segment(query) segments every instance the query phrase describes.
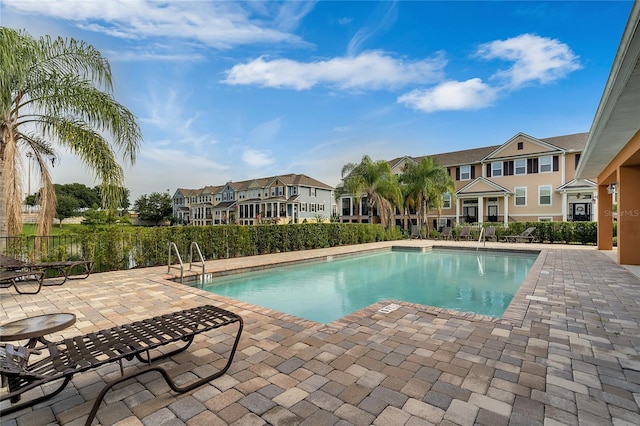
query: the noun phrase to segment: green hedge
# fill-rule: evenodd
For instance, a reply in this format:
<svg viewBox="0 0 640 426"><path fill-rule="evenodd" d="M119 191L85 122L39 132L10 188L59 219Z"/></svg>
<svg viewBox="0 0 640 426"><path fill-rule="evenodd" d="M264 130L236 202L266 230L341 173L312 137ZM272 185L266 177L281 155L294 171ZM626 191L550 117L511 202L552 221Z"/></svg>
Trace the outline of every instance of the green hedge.
<svg viewBox="0 0 640 426"><path fill-rule="evenodd" d="M80 232L83 257L96 260L96 270L101 271L125 269L140 267L166 265L168 257L168 242L175 243L183 261L188 262L191 242L197 242L203 256L206 260L302 250L401 239L403 234L396 228L385 230L381 224L367 224L314 223L310 224L241 226L228 225L222 226L181 226L145 228L141 227L111 227L105 230ZM172 259L176 259L173 252Z"/></svg>
<svg viewBox="0 0 640 426"><path fill-rule="evenodd" d="M496 226L496 234L499 240L508 235L517 235L522 233L527 228L532 227L536 228L533 234L538 242L551 243L580 244L586 245L590 244L597 245L597 222L512 222L506 229L499 224L495 224L483 223L484 227L492 226ZM478 237L478 232L476 228L472 232L476 240ZM453 233L459 234L460 226Z"/></svg>

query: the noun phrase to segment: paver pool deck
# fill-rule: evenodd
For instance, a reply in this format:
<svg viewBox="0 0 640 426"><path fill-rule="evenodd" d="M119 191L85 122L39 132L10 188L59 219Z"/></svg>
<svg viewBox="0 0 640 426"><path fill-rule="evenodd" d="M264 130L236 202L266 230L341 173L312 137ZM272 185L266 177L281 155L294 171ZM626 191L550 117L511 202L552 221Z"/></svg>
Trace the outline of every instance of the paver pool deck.
<svg viewBox="0 0 640 426"><path fill-rule="evenodd" d="M156 372L124 383L108 393L93 424L144 425L427 425L640 425L640 278L595 248L558 245L487 243L486 248L541 250L539 257L502 319L495 319L396 301L383 301L326 326L213 294L167 280L167 266L93 274L88 279L68 282L62 287L46 287L37 295L18 295L5 289L0 294L0 323L45 313L72 312L78 317L75 325L48 338L68 337L204 304L214 304L243 316L246 325L233 364L226 375L185 395L174 394ZM31 408L0 417L1 425L83 424L95 398L107 380L120 375L117 363L77 375L61 394ZM207 272L253 267L395 245L476 247L476 243L419 241L413 240L211 261L206 262ZM224 335L224 328L197 337L191 348L163 363L184 383L217 363L217 352L229 351L233 330ZM401 307L386 314L378 310L393 302ZM139 362L129 362L125 370L139 368Z"/></svg>

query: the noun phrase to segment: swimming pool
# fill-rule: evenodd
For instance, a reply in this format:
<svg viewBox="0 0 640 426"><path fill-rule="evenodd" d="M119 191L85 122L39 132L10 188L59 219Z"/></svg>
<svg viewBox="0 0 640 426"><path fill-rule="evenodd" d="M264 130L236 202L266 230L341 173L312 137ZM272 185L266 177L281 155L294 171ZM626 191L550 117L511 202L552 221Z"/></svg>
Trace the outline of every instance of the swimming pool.
<svg viewBox="0 0 640 426"><path fill-rule="evenodd" d="M382 300L398 300L498 317L503 314L536 259L537 254L452 250L436 250L424 252L392 250L346 257L273 268L260 271L213 278L197 285L204 290L321 323L328 323Z"/></svg>

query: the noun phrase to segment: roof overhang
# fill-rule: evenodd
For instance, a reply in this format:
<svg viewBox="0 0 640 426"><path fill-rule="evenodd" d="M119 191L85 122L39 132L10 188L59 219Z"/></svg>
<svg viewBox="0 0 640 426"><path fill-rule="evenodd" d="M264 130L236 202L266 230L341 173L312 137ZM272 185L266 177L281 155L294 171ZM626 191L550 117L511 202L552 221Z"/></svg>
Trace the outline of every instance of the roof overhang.
<svg viewBox="0 0 640 426"><path fill-rule="evenodd" d="M591 128L576 174L577 178L593 179L595 180L640 129L640 2L634 2L606 85Z"/></svg>

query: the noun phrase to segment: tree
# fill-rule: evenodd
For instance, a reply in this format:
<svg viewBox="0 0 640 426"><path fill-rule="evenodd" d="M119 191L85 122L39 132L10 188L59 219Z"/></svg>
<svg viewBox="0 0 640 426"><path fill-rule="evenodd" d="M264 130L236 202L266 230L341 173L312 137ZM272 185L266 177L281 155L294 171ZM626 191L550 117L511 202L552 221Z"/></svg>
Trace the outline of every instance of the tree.
<svg viewBox="0 0 640 426"><path fill-rule="evenodd" d="M62 195L66 195L75 198L78 202L78 207L83 209L94 208L100 204L100 196L99 192L83 184L77 183L70 184L54 184L56 197L60 197Z"/></svg>
<svg viewBox="0 0 640 426"><path fill-rule="evenodd" d="M392 218L394 214L395 207L402 205L402 197L399 184L396 176L392 173L391 168L388 162L383 160L374 161L365 154L359 164L350 163L343 167L343 173L348 175L345 181L348 185L350 180L355 180L357 184L354 183L354 188L360 188L362 193L366 195L367 203L369 211L370 223L372 222L374 208L375 208L382 224L387 228L390 226Z"/></svg>
<svg viewBox="0 0 640 426"><path fill-rule="evenodd" d="M344 194L349 194L352 198L358 220L358 223L362 223L361 212L361 205L364 189L364 182L361 176L357 173L352 173L356 168L359 165L355 163L349 163L342 167L341 175L343 180L336 189L336 199L338 199Z"/></svg>
<svg viewBox="0 0 640 426"><path fill-rule="evenodd" d="M443 205L444 197L444 193L448 192L453 195L455 188L455 184L445 168L435 163L431 157L424 157L417 163L408 163L401 177L401 181L407 187L406 192L407 204L417 207L417 218L419 227L426 222L426 227L427 235L429 235L428 215L429 208L436 208L439 216Z"/></svg>
<svg viewBox="0 0 640 426"><path fill-rule="evenodd" d="M71 217L75 217L78 213L79 203L77 199L72 196L65 194L57 195L56 217L60 222L60 227L62 227L62 221L67 218Z"/></svg>
<svg viewBox="0 0 640 426"><path fill-rule="evenodd" d="M56 211L56 197L49 169L59 160L53 145L63 146L77 156L101 183L102 207L118 207L124 180L123 169L117 162L116 151L121 152L125 161L134 164L141 139L140 129L132 113L112 97L112 76L109 63L96 48L81 41L46 36L36 40L25 32L1 27L0 36L0 235L18 235L22 227L21 205L22 199L22 158L27 153L31 153L40 182L40 202L41 210L38 232L41 236L49 234L52 221Z"/></svg>
<svg viewBox="0 0 640 426"><path fill-rule="evenodd" d="M143 195L136 200L134 204L134 210L137 210L139 219L154 222L157 226L162 220L167 220L171 217L173 212L171 196L167 193L154 192L149 195Z"/></svg>

